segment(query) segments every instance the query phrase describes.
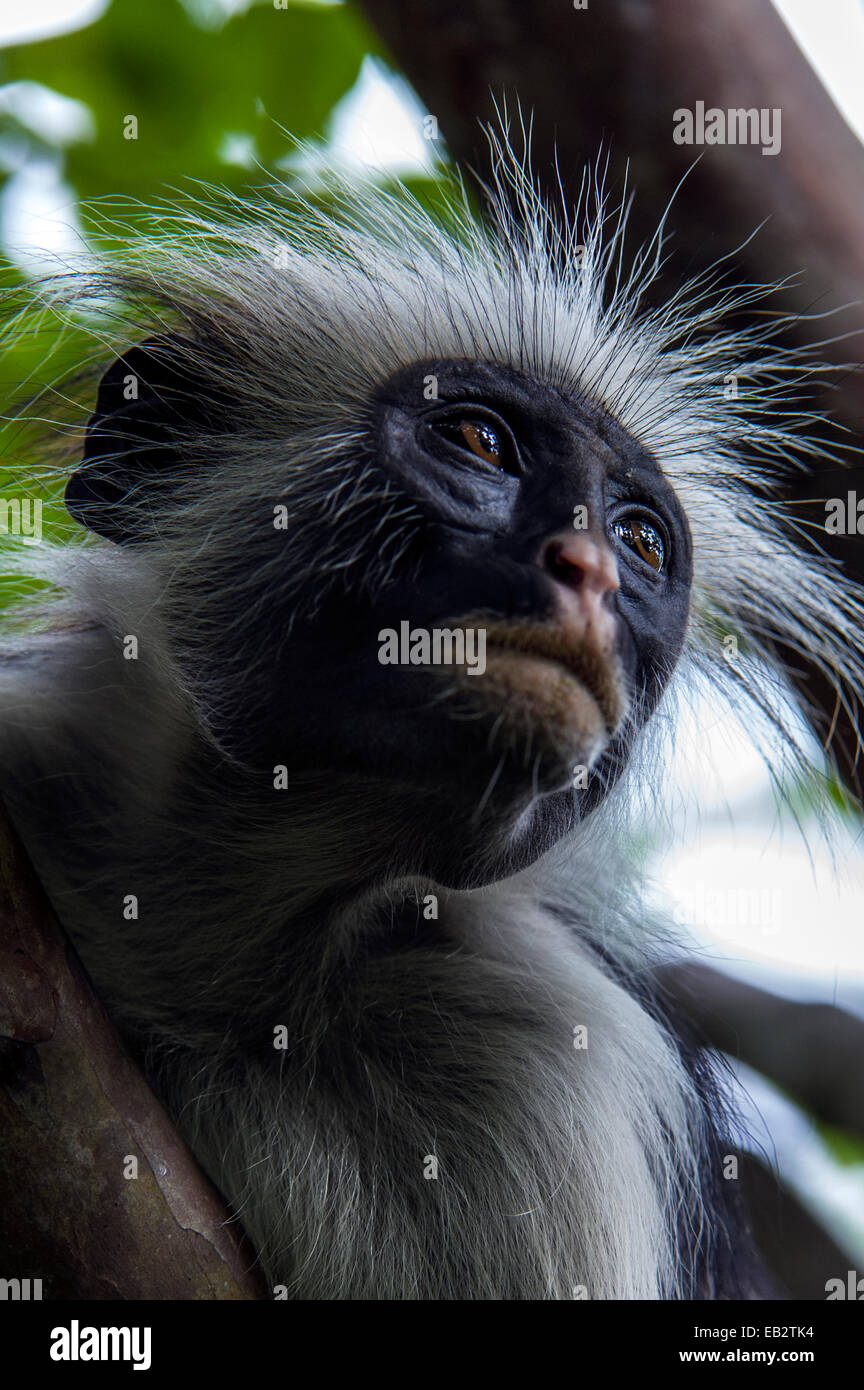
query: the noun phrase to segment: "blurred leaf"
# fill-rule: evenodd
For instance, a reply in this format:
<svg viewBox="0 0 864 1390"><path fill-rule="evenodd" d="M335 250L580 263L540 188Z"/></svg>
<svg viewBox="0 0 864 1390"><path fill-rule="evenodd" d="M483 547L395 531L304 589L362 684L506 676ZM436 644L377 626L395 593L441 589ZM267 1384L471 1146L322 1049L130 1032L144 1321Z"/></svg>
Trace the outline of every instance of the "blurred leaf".
<svg viewBox="0 0 864 1390"><path fill-rule="evenodd" d="M12 169L23 160L52 160L83 201L107 200L106 215L116 211L131 230L145 220L148 205L171 196L171 188L193 191L195 180L237 190L266 182L266 170L225 161L226 146L249 151L267 167L290 153L292 136L303 141L321 136L332 109L354 85L366 54L382 52L377 39L353 6L292 3L283 10L264 0L220 23L215 11L189 0L116 0L96 22L70 33L0 51L0 81L30 81L82 104L92 115L96 137L28 125L26 104L0 117L0 152ZM57 450L76 443L86 419L86 406L74 418L64 399L65 382L95 350L92 333L49 315L39 331L7 332L0 361L0 499L42 498L44 536L64 539L73 529L62 502L62 483L55 470ZM434 178L410 180L411 191L428 207L440 210L440 191ZM26 279L19 270L0 261L4 291L9 294ZM24 580L3 581L0 605L29 588ZM0 534L0 574L5 552L20 552L22 541ZM129 115L138 118L137 139L124 139L124 123ZM91 224L87 230L95 245L104 239Z"/></svg>
<svg viewBox="0 0 864 1390"><path fill-rule="evenodd" d="M817 1120L815 1122L819 1133L837 1163L846 1167L864 1166L864 1139L847 1131Z"/></svg>
<svg viewBox="0 0 864 1390"><path fill-rule="evenodd" d="M378 47L359 15L350 7L292 5L283 11L264 3L231 18L218 32L195 25L178 0L117 0L98 22L78 31L0 53L0 72L5 81L29 79L86 104L96 120L96 140L70 146L65 171L84 199L117 192L149 199L189 178L237 183L246 177L245 171L226 165L219 156L227 134L249 134L265 162L285 153L285 131L301 139L320 133L333 106L354 84L364 55ZM138 118L138 139L124 139L124 122L129 115Z"/></svg>

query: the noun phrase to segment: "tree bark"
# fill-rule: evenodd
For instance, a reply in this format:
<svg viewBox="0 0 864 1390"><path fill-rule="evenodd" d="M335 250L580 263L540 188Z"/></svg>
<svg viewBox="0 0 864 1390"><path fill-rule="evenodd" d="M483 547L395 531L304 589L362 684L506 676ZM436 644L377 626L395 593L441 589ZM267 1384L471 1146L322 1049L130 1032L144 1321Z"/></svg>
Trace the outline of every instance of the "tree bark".
<svg viewBox="0 0 864 1390"><path fill-rule="evenodd" d="M861 1084L861 1060L864 1055L864 1021L833 1005L789 1000L726 975L699 962L687 961L665 966L657 973L666 993L714 1047L758 1070L823 1122L864 1137L864 1088Z"/></svg>
<svg viewBox="0 0 864 1390"><path fill-rule="evenodd" d="M123 1045L93 991L77 955L58 924L8 818L0 810L0 1277L41 1280L42 1299L260 1299L269 1296L253 1266L254 1258L221 1199L199 1168Z"/></svg>

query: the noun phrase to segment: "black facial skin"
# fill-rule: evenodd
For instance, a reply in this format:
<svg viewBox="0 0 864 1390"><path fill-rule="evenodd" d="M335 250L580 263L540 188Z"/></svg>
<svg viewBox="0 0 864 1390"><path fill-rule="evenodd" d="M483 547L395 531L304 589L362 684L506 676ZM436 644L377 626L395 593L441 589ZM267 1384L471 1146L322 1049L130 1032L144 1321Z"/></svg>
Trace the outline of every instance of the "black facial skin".
<svg viewBox="0 0 864 1390"><path fill-rule="evenodd" d="M681 649L687 622L692 571L690 535L681 505L651 455L603 410L508 368L482 362L451 360L416 363L387 381L370 407L368 456L423 517L399 572L372 600L353 583L325 599L313 624L297 624L282 651L271 634L286 630L287 614L270 611L271 630L231 630L232 649L213 653L214 665L255 668L233 708L214 718L215 736L231 754L268 777L279 762L295 773L321 773L388 784L394 798L422 799L431 831L443 847L411 870L452 876L452 840L508 872L535 858L596 805L620 771L635 729L632 720L617 732L588 776L588 789L574 794L570 772L579 750L564 758L553 743L506 738L507 708L477 712L453 691L453 671L438 667L403 668L380 664L378 632L409 620L413 628L449 627L458 619L550 623L556 616L556 582L541 560L545 541L572 528L575 506L587 506L591 536L605 537L617 560L621 588L606 597L616 616L616 650L637 726L652 712ZM648 518L664 541L665 564L658 572L614 535L616 520ZM489 423L506 445L498 467L460 446L457 426L463 419ZM116 519L99 521L99 475L91 469L86 484L87 525L129 543ZM119 487L116 461L103 500L109 512ZM437 380L437 400L423 398L429 377ZM484 677L476 675L461 682L480 691ZM248 663L236 645L249 641ZM261 657L272 649L272 667ZM276 534L266 544L285 544Z"/></svg>

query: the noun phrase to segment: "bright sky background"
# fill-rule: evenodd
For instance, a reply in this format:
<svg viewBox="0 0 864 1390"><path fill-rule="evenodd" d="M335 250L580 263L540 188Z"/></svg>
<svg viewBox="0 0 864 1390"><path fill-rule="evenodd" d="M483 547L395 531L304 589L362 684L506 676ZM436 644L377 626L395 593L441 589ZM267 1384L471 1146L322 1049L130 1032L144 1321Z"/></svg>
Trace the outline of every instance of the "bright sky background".
<svg viewBox="0 0 864 1390"><path fill-rule="evenodd" d="M864 140L864 17L860 0L771 0L781 15L852 128Z"/></svg>

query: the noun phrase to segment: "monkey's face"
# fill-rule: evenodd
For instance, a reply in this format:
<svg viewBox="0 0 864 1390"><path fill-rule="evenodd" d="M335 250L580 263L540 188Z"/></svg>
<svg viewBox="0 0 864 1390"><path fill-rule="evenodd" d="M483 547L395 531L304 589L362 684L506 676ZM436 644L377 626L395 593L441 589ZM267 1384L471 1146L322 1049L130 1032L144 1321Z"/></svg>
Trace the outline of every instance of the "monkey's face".
<svg viewBox="0 0 864 1390"><path fill-rule="evenodd" d="M219 474L236 503L215 571L204 546L191 547L203 566L191 635L174 634L181 668L190 642L185 676L225 750L270 778L274 766L357 781L361 801L370 781L397 805L423 806L432 836L450 831L493 846L518 863L520 835L536 851L597 803L626 760L629 743L654 708L683 645L692 575L690 538L683 509L653 458L603 410L513 370L486 363L450 360L416 363L381 386L366 415L364 459L345 458L346 477L368 491L343 564L332 561L342 493L321 487L318 525L295 524L287 488L288 531L260 525L273 500L226 464ZM137 448L125 456L138 466L143 414L171 403L164 365L156 405L117 406L106 376L88 446L95 460L69 487L75 513L114 539L137 541L143 525L128 500L157 495L149 484L127 479L116 443L127 411ZM291 545L304 546L304 573L318 548L322 557L320 592L310 614L292 606L279 581L300 566ZM105 450L103 430L115 447L109 469L97 459ZM163 432L152 457L164 461ZM195 498L183 517L197 518Z"/></svg>
<svg viewBox="0 0 864 1390"><path fill-rule="evenodd" d="M372 524L371 541L384 547L395 517L403 517L399 561L382 567L365 593L354 580L321 604L313 623L295 625L280 682L280 716L291 736L268 748L273 762L327 767L389 782L396 802L403 786L441 834L443 820L463 835L499 838L520 863L517 841L524 833L536 849L597 803L626 760L629 742L654 708L682 647L688 615L691 574L691 541L682 508L653 458L605 413L511 370L475 361L422 362L388 380L375 399L369 427L369 458L388 504Z"/></svg>
<svg viewBox="0 0 864 1390"><path fill-rule="evenodd" d="M688 616L692 569L689 531L682 508L652 456L603 411L513 371L474 361L421 362L388 382L377 399L375 452L379 463L424 517L402 578L388 585L376 602L380 670L374 674L382 718L410 706L427 757L420 760L424 774L449 783L449 795L504 800L575 789L584 807L597 801L637 729L653 710L682 647Z"/></svg>

